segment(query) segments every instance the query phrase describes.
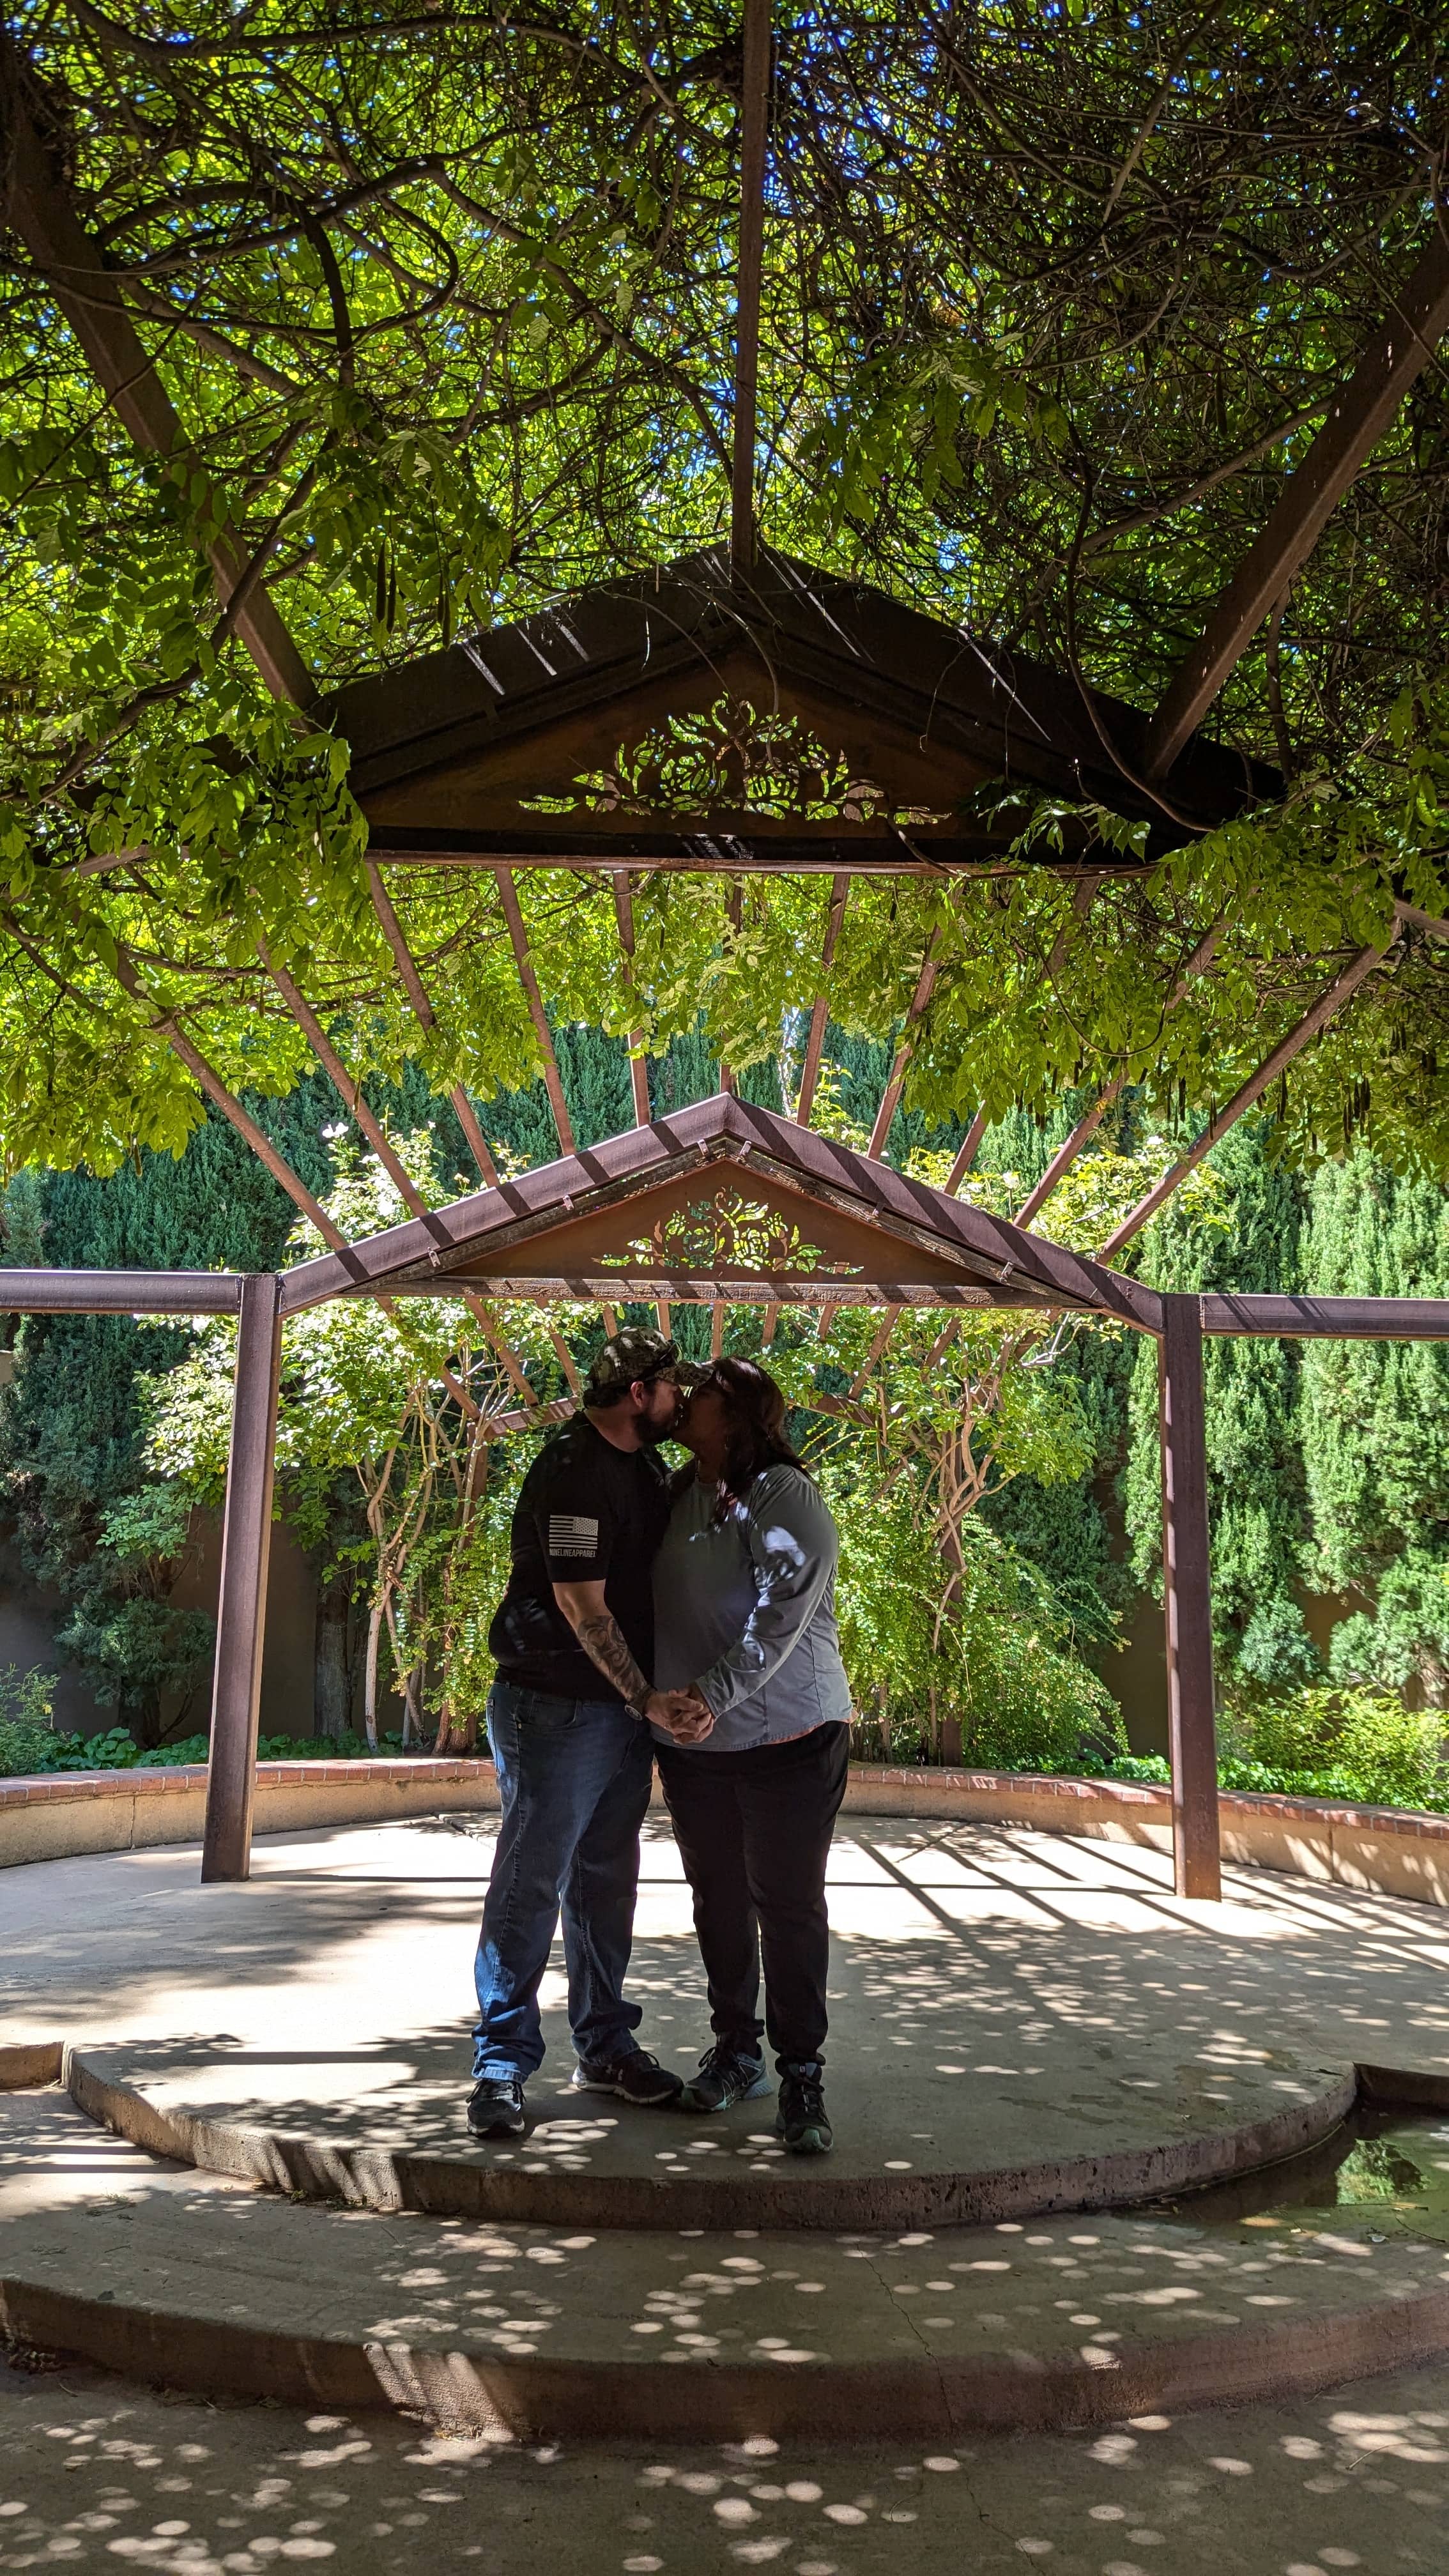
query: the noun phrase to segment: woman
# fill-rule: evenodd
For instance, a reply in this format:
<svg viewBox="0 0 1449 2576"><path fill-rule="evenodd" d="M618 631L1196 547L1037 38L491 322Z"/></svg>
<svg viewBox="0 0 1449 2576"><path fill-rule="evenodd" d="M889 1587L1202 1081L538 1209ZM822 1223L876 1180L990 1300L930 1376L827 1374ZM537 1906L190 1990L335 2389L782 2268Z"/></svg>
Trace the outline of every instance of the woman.
<svg viewBox="0 0 1449 2576"><path fill-rule="evenodd" d="M677 1432L695 1458L677 1483L669 1526L654 1566L657 1687L676 1694L677 1736L654 1727L663 1788L691 1891L716 2040L683 2098L684 2108L717 2111L768 2091L757 2004L763 1951L765 2025L781 2078L776 2133L794 2153L826 2153L833 2142L822 2091L829 1933L824 1887L827 1855L847 1776L850 1702L832 1604L839 1542L832 1517L808 1471L784 1437L785 1398L778 1384L752 1361L721 1357L690 1397Z"/></svg>

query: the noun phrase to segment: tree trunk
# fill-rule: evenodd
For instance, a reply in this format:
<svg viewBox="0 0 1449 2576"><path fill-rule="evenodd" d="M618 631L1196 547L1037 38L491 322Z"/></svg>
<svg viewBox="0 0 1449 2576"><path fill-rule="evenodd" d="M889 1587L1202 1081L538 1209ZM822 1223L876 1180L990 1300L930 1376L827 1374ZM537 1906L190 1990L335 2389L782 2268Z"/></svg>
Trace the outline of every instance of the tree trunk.
<svg viewBox="0 0 1449 2576"><path fill-rule="evenodd" d="M127 1730L138 1747L144 1751L155 1749L162 1741L160 1692L154 1688L134 1687L128 1690L124 1686L118 1695L117 1724Z"/></svg>
<svg viewBox="0 0 1449 2576"><path fill-rule="evenodd" d="M338 1569L326 1583L319 1582L316 1604L314 1655L314 1729L318 1736L338 1740L350 1730L351 1717L350 1629L352 1606L352 1582L348 1570Z"/></svg>
<svg viewBox="0 0 1449 2576"><path fill-rule="evenodd" d="M460 1714L445 1701L440 1710L437 1736L432 1750L437 1754L471 1757L477 1750L479 1718L476 1706Z"/></svg>
<svg viewBox="0 0 1449 2576"><path fill-rule="evenodd" d="M376 1710L379 1645L383 1616L383 1603L379 1596L373 1603L369 1619L367 1640L364 1697L364 1731L370 1751L376 1752L378 1744Z"/></svg>

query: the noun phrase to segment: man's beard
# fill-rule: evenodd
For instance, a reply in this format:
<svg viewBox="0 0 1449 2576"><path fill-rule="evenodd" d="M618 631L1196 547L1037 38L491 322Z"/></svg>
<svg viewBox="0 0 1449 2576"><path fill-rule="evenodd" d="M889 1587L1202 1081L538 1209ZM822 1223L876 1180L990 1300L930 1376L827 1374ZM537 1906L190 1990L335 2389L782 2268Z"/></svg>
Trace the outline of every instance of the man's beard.
<svg viewBox="0 0 1449 2576"><path fill-rule="evenodd" d="M639 1422L639 1432L641 1440L645 1445L656 1446L668 1440L678 1438L685 1409L684 1403L677 1399L671 1413L665 1421L658 1422L647 1416L641 1416Z"/></svg>

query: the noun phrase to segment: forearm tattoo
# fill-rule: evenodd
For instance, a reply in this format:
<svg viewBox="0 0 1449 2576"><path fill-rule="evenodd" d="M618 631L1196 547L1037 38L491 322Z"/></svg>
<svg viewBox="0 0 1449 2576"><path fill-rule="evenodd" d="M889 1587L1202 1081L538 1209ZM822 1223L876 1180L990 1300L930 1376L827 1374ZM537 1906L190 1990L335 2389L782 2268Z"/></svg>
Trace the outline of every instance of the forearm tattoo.
<svg viewBox="0 0 1449 2576"><path fill-rule="evenodd" d="M593 1662L633 1708L642 1711L650 1691L650 1685L638 1666L614 1617L607 1609L587 1612L575 1630L579 1640Z"/></svg>

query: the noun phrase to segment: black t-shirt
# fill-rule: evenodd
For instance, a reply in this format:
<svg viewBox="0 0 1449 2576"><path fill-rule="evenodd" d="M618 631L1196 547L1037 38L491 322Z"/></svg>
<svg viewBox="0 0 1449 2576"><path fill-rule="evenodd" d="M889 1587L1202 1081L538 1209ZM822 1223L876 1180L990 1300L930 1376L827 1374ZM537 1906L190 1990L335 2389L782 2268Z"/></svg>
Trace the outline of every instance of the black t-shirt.
<svg viewBox="0 0 1449 2576"><path fill-rule="evenodd" d="M503 1678L517 1685L564 1697L618 1701L622 1696L588 1656L553 1597L552 1584L604 1580L605 1600L647 1681L653 1679L654 1633L652 1567L670 1515L669 1478L656 1450L621 1451L579 1414L542 1450L525 1477L511 1523L511 1577L490 1629L489 1644Z"/></svg>

